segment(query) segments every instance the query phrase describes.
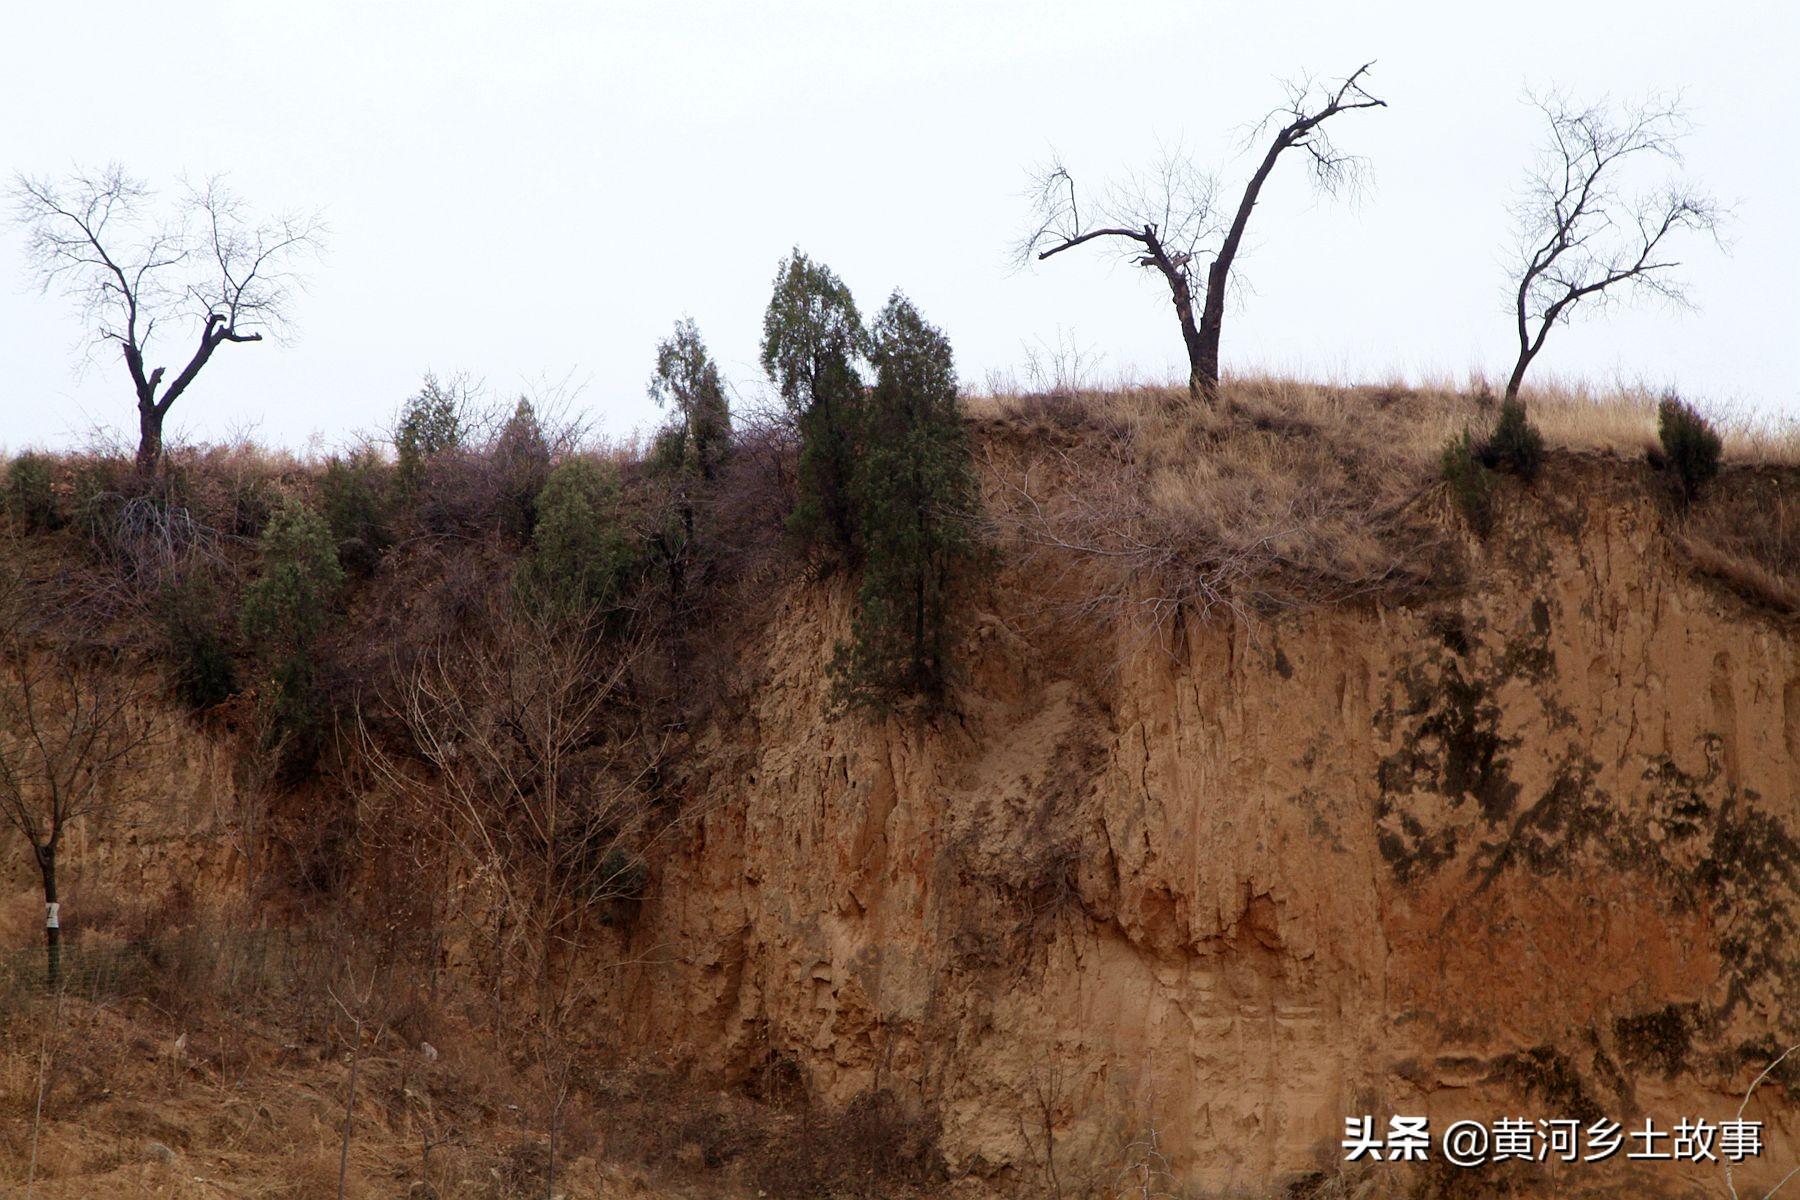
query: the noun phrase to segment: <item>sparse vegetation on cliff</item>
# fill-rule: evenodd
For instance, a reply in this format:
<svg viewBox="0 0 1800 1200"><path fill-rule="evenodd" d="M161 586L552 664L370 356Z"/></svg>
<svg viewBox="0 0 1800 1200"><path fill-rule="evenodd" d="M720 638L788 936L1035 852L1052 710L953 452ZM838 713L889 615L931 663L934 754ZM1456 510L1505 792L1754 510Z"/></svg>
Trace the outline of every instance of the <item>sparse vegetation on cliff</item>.
<svg viewBox="0 0 1800 1200"><path fill-rule="evenodd" d="M1543 465L1544 441L1542 434L1532 423L1522 401L1514 398L1502 401L1493 428L1473 452L1483 465L1512 474L1529 483L1535 480Z"/></svg>
<svg viewBox="0 0 1800 1200"><path fill-rule="evenodd" d="M1479 535L1485 537L1493 527L1496 485L1491 473L1478 457L1473 435L1466 429L1447 444L1440 459L1440 472L1456 506L1470 526Z"/></svg>
<svg viewBox="0 0 1800 1200"><path fill-rule="evenodd" d="M619 607L633 564L632 546L622 518L619 483L612 465L575 457L553 469L536 503L539 513L529 556L520 568L519 580L522 592L533 605L556 611L610 613Z"/></svg>
<svg viewBox="0 0 1800 1200"><path fill-rule="evenodd" d="M49 529L8 508L14 558L33 573L39 601L82 614L84 638L142 641L131 662L203 714L192 734L290 753L231 693L254 680L279 697L301 640L320 749L312 773L236 773L267 809L231 822L256 860L258 910L307 931L330 917L357 933L355 979L332 980L366 1022L354 1040L347 1017L291 999L299 980L247 987L231 957L239 926L202 906L179 922L181 952L100 912L80 916L72 936L83 971L119 936L132 946L105 987L109 1005L240 980L215 994L223 1011L294 1004L270 1021L311 1020L309 1042L362 1062L349 1178L400 1171L447 1180L492 1170L534 1189L550 1176L590 1179L595 1111L659 1112L640 1095L607 1102L601 1067L616 1033L569 1020L569 995L660 902L664 848L699 827L707 786L686 773L746 693L736 662L746 642L775 635L782 606L851 601L853 637L892 617L874 646L911 670L918 624L903 601L927 580L927 653L970 654L970 618L941 587L962 558L970 512L991 524L993 569L1017 602L1007 618L1030 630L1043 617L1088 633L1061 635L1073 670L1117 671L1145 631L1177 658L1199 628L1238 621L1279 640L1294 613L1374 607L1397 615L1478 591L1486 561L1537 553L1552 524L1607 496L1667 524L1683 557L1765 610L1783 607L1800 572L1789 449L1726 427L1719 474L1692 504L1678 510L1642 461L1657 434L1653 401L1532 393L1529 413L1543 436L1538 487L1480 465L1478 436L1458 443L1494 505L1487 549L1467 550L1438 472L1451 432L1492 427L1491 403L1453 390L1339 389L1275 380L1227 381L1229 413L1196 412L1175 388L1038 397L954 395L947 344L896 309L879 329L848 493L861 561L820 576L784 521L798 500L799 420L750 410L715 457L675 453L673 435L630 450L521 437L518 405L504 421L477 413L460 445L419 461L445 489L430 495L394 486L394 457L371 450L317 463L245 448L171 449L163 481L148 485L106 455L42 458L53 499L88 517ZM719 1116L718 1131L679 1123L646 1144L643 1171L659 1179L715 1160L767 1182L872 1180L873 1194L903 1194L936 1171L929 1114L877 1098L842 1119L821 1108ZM568 727L570 755L536 768L513 745L556 693L552 677L600 687L602 714ZM457 1094L385 1106L391 1081L446 1076L419 1059L418 1042L453 1048L462 1066L487 1041L518 1051ZM902 1155L891 1175L869 1174L822 1143L865 1120ZM280 1163L335 1182L339 1106L321 1136ZM1071 847L1057 883L1074 914L1084 858ZM477 1095L506 1095L520 1110L496 1123ZM528 505L518 484L542 461L549 468ZM793 691L817 722L827 689ZM482 804L507 777L519 780L513 802ZM915 464L944 486L910 490ZM550 632L515 645L521 620ZM828 643L799 677L827 670ZM505 1151L476 1152L469 1129ZM944 524L915 545L920 519ZM670 587L676 549L686 583ZM244 1054L273 1055L254 1035ZM973 597L1000 584L971 578Z"/></svg>
<svg viewBox="0 0 1800 1200"><path fill-rule="evenodd" d="M42 455L28 453L17 456L9 465L6 478L6 507L13 519L27 532L47 532L59 527L62 517L52 490L52 463Z"/></svg>

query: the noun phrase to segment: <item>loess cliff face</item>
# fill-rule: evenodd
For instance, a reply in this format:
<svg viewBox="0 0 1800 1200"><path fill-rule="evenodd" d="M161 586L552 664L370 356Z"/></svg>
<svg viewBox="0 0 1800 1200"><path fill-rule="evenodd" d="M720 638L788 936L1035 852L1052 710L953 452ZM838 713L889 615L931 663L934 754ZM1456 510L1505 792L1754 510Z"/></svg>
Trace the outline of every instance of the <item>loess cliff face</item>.
<svg viewBox="0 0 1800 1200"><path fill-rule="evenodd" d="M824 665L849 619L842 589L796 584L741 653L749 684L734 717L704 734L686 778L703 816L660 862L623 968L595 982L595 1005L619 1005L628 1035L709 1079L838 1102L884 1088L936 1125L949 1173L976 1190L1115 1188L1133 1167L1200 1194L1272 1195L1338 1174L1345 1116L1430 1115L1434 1131L1459 1118L1606 1116L1626 1124L1731 1117L1752 1078L1800 1034L1800 642L1793 627L1694 577L1662 536L1662 508L1616 470L1564 458L1487 545L1470 545L1472 582L1459 596L1410 609L1326 609L1255 625L1189 622L1162 639L1068 621L1018 573L1000 569L969 602L954 713L931 725L824 718ZM1363 1186L1460 1194L1724 1193L1720 1169L1619 1163L1436 1175L1383 1164ZM1799 1074L1790 1058L1745 1109L1767 1123L1768 1153L1736 1175L1760 1194L1800 1158Z"/></svg>
<svg viewBox="0 0 1800 1200"><path fill-rule="evenodd" d="M952 711L931 722L826 717L827 664L852 615L845 581L792 582L737 634L729 714L700 730L674 775L692 819L653 858L647 900L589 959L592 1021L636 1053L763 1099L843 1105L880 1090L935 1133L953 1191L977 1196L1184 1195L1726 1195L1720 1168L1615 1162L1465 1171L1341 1163L1346 1116L1427 1115L1437 1133L1456 1119L1607 1117L1629 1126L1732 1117L1754 1076L1800 1038L1800 629L1697 576L1667 535L1665 507L1619 463L1560 455L1533 493L1511 492L1495 539L1468 545L1468 582L1453 595L1412 606L1327 606L1265 622L1193 621L1154 633L1077 614L1081 581L1001 563L961 602ZM156 819L74 831L65 866L85 913L101 895L179 924L182 909L236 904L249 846L278 842L282 818L319 826L348 800L325 781L251 827L228 737L169 740L124 784ZM1800 1054L1762 1082L1744 1116L1766 1122L1766 1154L1736 1172L1739 1195L1762 1195L1800 1160ZM13 846L0 932L28 947L43 916L35 879ZM479 935L447 956L480 982Z"/></svg>

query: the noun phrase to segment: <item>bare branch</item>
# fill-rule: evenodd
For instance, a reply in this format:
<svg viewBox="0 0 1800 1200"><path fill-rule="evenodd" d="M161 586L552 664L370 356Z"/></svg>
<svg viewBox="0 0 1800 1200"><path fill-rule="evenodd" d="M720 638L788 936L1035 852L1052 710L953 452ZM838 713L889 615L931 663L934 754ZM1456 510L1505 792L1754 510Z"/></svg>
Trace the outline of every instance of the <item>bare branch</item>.
<svg viewBox="0 0 1800 1200"><path fill-rule="evenodd" d="M1316 183L1329 194L1355 187L1364 167L1361 159L1338 150L1326 135L1325 123L1342 112L1386 106L1365 87L1372 64L1364 64L1334 87L1323 90L1307 80L1288 85L1288 100L1255 128L1258 138L1272 126L1277 129L1228 222L1223 222L1217 208L1217 177L1196 167L1181 146L1165 149L1149 173L1131 175L1110 189L1103 204L1083 204L1074 176L1056 156L1031 176L1032 224L1013 252L1019 267L1092 241L1115 238L1125 244L1119 248L1137 265L1158 271L1169 290L1189 356L1191 396L1216 400L1219 375L1219 346L1225 299L1247 224L1264 185L1282 154L1297 147L1307 155ZM1211 259L1202 288L1196 262L1209 254ZM1203 292L1204 304L1196 314L1195 292ZM1084 206L1093 224L1083 222Z"/></svg>
<svg viewBox="0 0 1800 1200"><path fill-rule="evenodd" d="M53 988L59 981L60 941L58 853L66 833L76 822L101 815L119 805L120 795L113 785L116 771L157 737L157 728L144 712L143 699L127 682L131 673L115 654L36 645L27 626L24 587L8 578L0 581L0 730L0 824L16 829L26 842L42 881L49 982Z"/></svg>
<svg viewBox="0 0 1800 1200"><path fill-rule="evenodd" d="M1625 298L1654 297L1682 306L1691 303L1671 246L1686 232L1703 232L1716 240L1725 215L1715 200L1672 177L1650 186L1638 178L1659 163L1677 168L1681 161L1679 143L1691 127L1679 97L1654 97L1616 111L1604 105L1579 106L1558 91L1528 97L1547 123L1547 136L1512 212L1518 242L1512 301L1519 352L1505 394L1515 400L1526 371L1542 348L1552 328L1569 320L1578 306L1599 307Z"/></svg>
<svg viewBox="0 0 1800 1200"><path fill-rule="evenodd" d="M365 730L361 745L378 776L398 793L415 794L444 816L452 836L532 942L539 1020L557 1025L571 975L556 969L558 961L580 943L591 914L630 893L640 856L657 837L642 790L665 756L667 735L641 726L628 702L627 685L643 643L629 636L604 641L565 619L499 604L483 627L429 650L409 669L402 670L390 708L431 770L426 778L388 753Z"/></svg>
<svg viewBox="0 0 1800 1200"><path fill-rule="evenodd" d="M98 173L77 172L60 181L18 175L12 189L14 221L27 231L29 267L43 290L58 286L76 305L90 331L90 350L116 343L131 379L140 421L139 462L148 469L160 458L163 417L221 344L257 342L286 329L290 298L304 284L298 265L320 251L326 230L319 217L290 214L260 220L216 178L187 192L175 206L154 212L151 189L115 164ZM158 332L181 332L185 326L193 342L185 363L164 385L167 367L149 365Z"/></svg>

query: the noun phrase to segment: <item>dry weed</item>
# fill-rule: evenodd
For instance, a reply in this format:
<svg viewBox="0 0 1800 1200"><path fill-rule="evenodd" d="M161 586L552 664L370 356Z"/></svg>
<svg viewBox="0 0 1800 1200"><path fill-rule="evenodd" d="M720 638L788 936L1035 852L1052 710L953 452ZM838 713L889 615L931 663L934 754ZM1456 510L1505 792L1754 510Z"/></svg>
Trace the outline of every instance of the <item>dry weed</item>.
<svg viewBox="0 0 1800 1200"><path fill-rule="evenodd" d="M1429 456L1408 449L1441 406L1433 397L1408 394L1349 395L1316 388L1265 381L1230 389L1231 413L1208 412L1164 391L1142 391L1022 406L993 424L980 450L988 479L989 515L1023 550L1028 563L1087 614L1131 617L1146 628L1166 628L1178 614L1249 617L1331 603L1408 598L1455 580L1454 536L1433 509L1436 446Z"/></svg>
<svg viewBox="0 0 1800 1200"><path fill-rule="evenodd" d="M1481 434L1496 418L1492 395L1479 388L1330 386L1268 376L1229 380L1218 410L1192 405L1181 388L980 397L970 403L987 481L988 517L1021 551L1028 571L1064 610L1166 633L1179 615L1256 618L1320 605L1362 601L1407 602L1457 586L1461 576L1460 533L1440 503L1439 459L1445 445L1466 428ZM1701 568L1782 608L1790 608L1800 579L1796 502L1782 465L1800 462L1800 426L1738 411L1714 411L1732 469L1682 535ZM1551 382L1526 391L1531 416L1551 449L1641 461L1656 443L1657 394L1641 389L1600 389Z"/></svg>
<svg viewBox="0 0 1800 1200"><path fill-rule="evenodd" d="M1741 468L1728 471L1710 486L1706 495L1685 513L1675 531L1676 544L1702 573L1714 578L1748 600L1782 613L1800 613L1800 480L1772 469Z"/></svg>

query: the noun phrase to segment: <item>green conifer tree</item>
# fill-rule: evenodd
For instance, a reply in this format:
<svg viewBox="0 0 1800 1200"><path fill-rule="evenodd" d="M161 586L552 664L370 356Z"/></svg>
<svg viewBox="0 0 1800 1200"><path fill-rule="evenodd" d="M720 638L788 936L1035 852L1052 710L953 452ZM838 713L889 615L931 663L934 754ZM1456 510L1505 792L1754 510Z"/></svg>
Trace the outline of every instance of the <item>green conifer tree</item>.
<svg viewBox="0 0 1800 1200"><path fill-rule="evenodd" d="M530 537L536 521L536 498L545 485L550 469L551 451L540 422L530 401L522 396L493 444L493 459L497 477L497 513L502 533L522 541Z"/></svg>
<svg viewBox="0 0 1800 1200"><path fill-rule="evenodd" d="M887 712L915 700L931 705L941 700L947 676L946 628L949 587L955 565L969 558L974 548L968 517L974 502L973 480L950 343L897 291L877 319L871 345L877 380L858 429L860 449L850 487L863 545L863 570L851 643L840 646L834 659L835 695L839 702Z"/></svg>
<svg viewBox="0 0 1800 1200"><path fill-rule="evenodd" d="M731 430L729 407L718 368L709 354L695 322L690 317L677 322L672 335L658 344L655 371L648 384L649 395L662 407L671 410L672 420L666 434L673 446L668 452L684 472L707 481L714 480L728 451Z"/></svg>
<svg viewBox="0 0 1800 1200"><path fill-rule="evenodd" d="M729 406L718 368L707 350L694 320L687 318L677 322L672 335L658 344L655 368L647 392L660 406L672 411L670 421L657 436L648 460L656 490L649 508L649 543L667 578L669 603L675 608L681 605L697 534L697 495L717 478L729 451L731 430Z"/></svg>
<svg viewBox="0 0 1800 1200"><path fill-rule="evenodd" d="M403 404L394 433L397 461L397 481L403 492L409 493L420 486L427 463L441 454L460 447L466 434L465 419L469 386L465 378L458 376L444 382L428 371L418 393Z"/></svg>
<svg viewBox="0 0 1800 1200"><path fill-rule="evenodd" d="M617 609L631 568L631 543L624 523L617 472L609 465L573 457L552 470L536 502L537 520L533 535L533 549L517 577L522 597L559 615L575 619Z"/></svg>
<svg viewBox="0 0 1800 1200"><path fill-rule="evenodd" d="M316 748L321 721L315 686L314 662L318 643L332 619L332 610L345 580L331 529L320 515L301 502L288 501L273 515L260 538L262 575L245 589L241 619L242 628L268 683L263 700L272 706L275 730L289 739L290 755L302 756Z"/></svg>
<svg viewBox="0 0 1800 1200"><path fill-rule="evenodd" d="M848 560L856 555L858 530L850 490L856 452L855 436L865 391L856 366L864 355L865 336L851 292L828 267L810 260L796 248L780 267L764 319L761 361L798 425L803 440L798 470L799 497L789 528L808 546L827 549Z"/></svg>

